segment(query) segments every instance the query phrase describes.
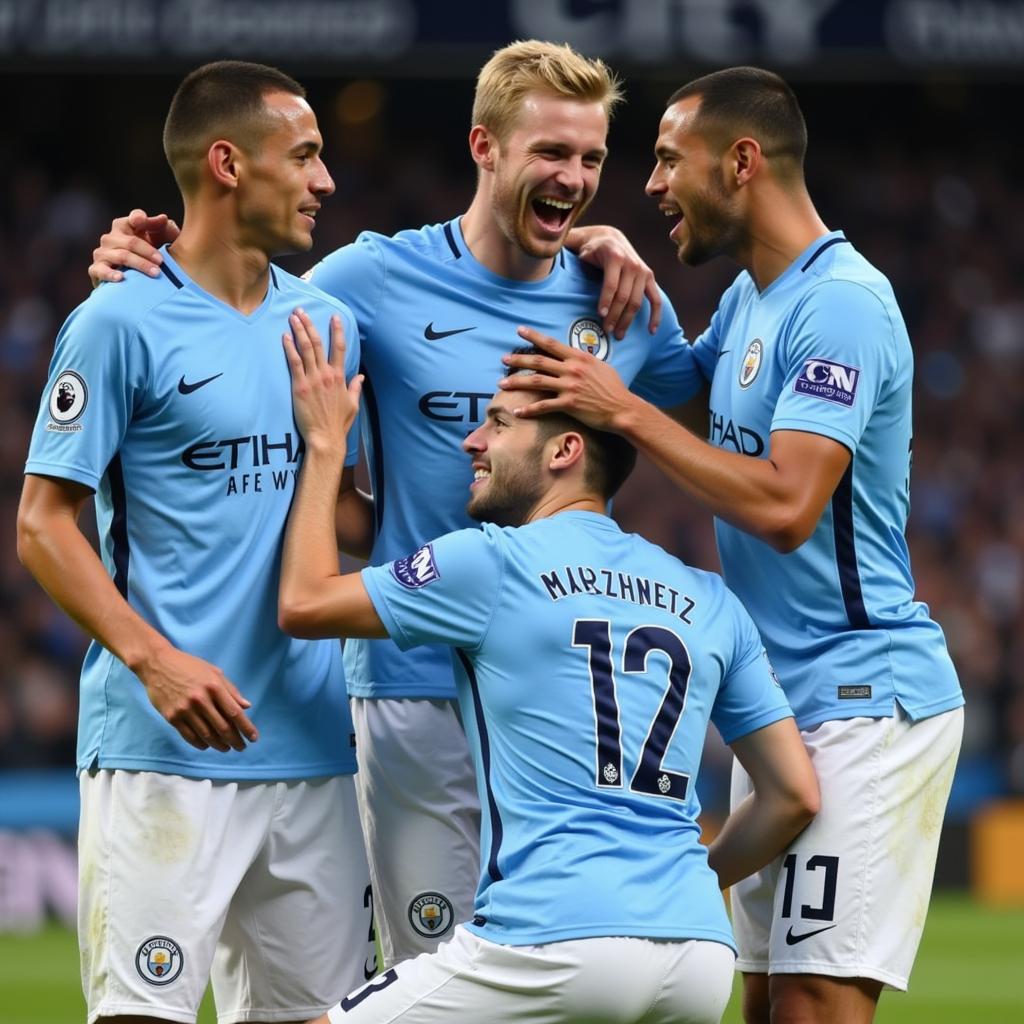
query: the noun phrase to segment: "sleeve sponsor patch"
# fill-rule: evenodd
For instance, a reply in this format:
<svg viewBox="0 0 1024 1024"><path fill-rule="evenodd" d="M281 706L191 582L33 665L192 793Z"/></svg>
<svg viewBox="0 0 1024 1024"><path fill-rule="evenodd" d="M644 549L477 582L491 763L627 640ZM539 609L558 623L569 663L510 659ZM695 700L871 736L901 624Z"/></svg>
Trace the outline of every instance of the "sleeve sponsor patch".
<svg viewBox="0 0 1024 1024"><path fill-rule="evenodd" d="M61 432L76 432L82 430L81 425L77 422L85 410L88 400L88 389L84 378L73 370L67 369L59 374L51 389L48 403L49 407L50 421L47 426L47 430Z"/></svg>
<svg viewBox="0 0 1024 1024"><path fill-rule="evenodd" d="M418 589L441 578L434 556L431 544L426 544L410 556L394 561L391 565L391 573L400 584L408 589Z"/></svg>
<svg viewBox="0 0 1024 1024"><path fill-rule="evenodd" d="M819 358L812 358L806 360L794 383L794 393L802 394L850 407L854 404L860 369L830 360Z"/></svg>

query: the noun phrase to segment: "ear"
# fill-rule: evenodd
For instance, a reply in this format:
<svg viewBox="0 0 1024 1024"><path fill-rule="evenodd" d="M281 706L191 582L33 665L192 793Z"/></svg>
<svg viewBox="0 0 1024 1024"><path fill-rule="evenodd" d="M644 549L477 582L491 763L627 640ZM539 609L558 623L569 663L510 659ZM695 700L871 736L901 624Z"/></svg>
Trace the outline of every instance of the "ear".
<svg viewBox="0 0 1024 1024"><path fill-rule="evenodd" d="M763 162L763 154L758 140L745 136L734 143L727 154L730 176L737 186L741 187L748 184L758 172Z"/></svg>
<svg viewBox="0 0 1024 1024"><path fill-rule="evenodd" d="M239 168L242 154L235 145L226 140L217 140L210 145L207 154L207 163L208 169L214 181L219 185L228 189L233 189L237 187L239 179Z"/></svg>
<svg viewBox="0 0 1024 1024"><path fill-rule="evenodd" d="M549 458L548 467L552 472L563 473L577 466L581 466L584 458L585 446L584 440L581 434L575 431L568 431L551 439L557 446Z"/></svg>
<svg viewBox="0 0 1024 1024"><path fill-rule="evenodd" d="M480 169L493 172L496 158L500 149L497 139L488 129L481 125L474 125L471 130L469 136L469 145L471 157Z"/></svg>

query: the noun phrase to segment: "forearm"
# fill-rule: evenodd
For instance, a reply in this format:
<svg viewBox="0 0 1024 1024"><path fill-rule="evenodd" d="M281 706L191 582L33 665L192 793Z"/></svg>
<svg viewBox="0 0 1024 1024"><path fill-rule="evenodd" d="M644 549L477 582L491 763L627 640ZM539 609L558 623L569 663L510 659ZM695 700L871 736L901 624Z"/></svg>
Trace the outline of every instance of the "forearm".
<svg viewBox="0 0 1024 1024"><path fill-rule="evenodd" d="M373 498L355 487L347 488L343 487L337 501L336 514L336 539L337 547L348 555L364 560L370 557L375 534Z"/></svg>
<svg viewBox="0 0 1024 1024"><path fill-rule="evenodd" d="M806 826L810 819L805 806L797 800L786 801L781 798L764 798L752 793L729 815L721 831L709 847L708 864L718 874L720 886L724 889L759 870L785 849Z"/></svg>
<svg viewBox="0 0 1024 1024"><path fill-rule="evenodd" d="M336 515L343 467L337 453L327 445L307 444L286 531L280 585L280 609L303 618L316 614L324 599L325 587L328 581L339 576Z"/></svg>
<svg viewBox="0 0 1024 1024"><path fill-rule="evenodd" d="M770 459L753 458L714 447L642 399L633 395L612 426L642 451L682 490L718 517L776 547L785 547L796 514L789 482Z"/></svg>
<svg viewBox="0 0 1024 1024"><path fill-rule="evenodd" d="M18 554L23 563L54 601L87 633L138 674L149 663L171 646L166 639L135 612L117 589L99 558L80 530L73 513L18 517Z"/></svg>

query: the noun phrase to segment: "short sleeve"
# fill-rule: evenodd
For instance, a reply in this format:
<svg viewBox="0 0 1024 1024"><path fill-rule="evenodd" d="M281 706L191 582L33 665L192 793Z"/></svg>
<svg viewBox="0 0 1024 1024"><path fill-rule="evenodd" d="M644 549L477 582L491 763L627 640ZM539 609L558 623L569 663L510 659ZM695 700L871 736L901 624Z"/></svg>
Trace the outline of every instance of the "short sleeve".
<svg viewBox="0 0 1024 1024"><path fill-rule="evenodd" d="M498 530L467 529L445 535L408 556L387 564L363 569L362 578L372 602L391 638L403 650L423 644L438 643L469 649L478 647L487 632L500 593L503 567L503 551Z"/></svg>
<svg viewBox="0 0 1024 1024"><path fill-rule="evenodd" d="M313 267L307 276L308 280L327 294L349 306L354 314L364 341L374 322L381 303L386 278L383 254L378 243L372 236L364 233L353 243L339 248Z"/></svg>
<svg viewBox="0 0 1024 1024"><path fill-rule="evenodd" d="M134 325L119 313L106 289L117 286L105 285L72 313L59 332L31 439L26 473L73 480L95 490L123 441L146 379L145 363Z"/></svg>
<svg viewBox="0 0 1024 1024"><path fill-rule="evenodd" d="M772 667L765 649L753 621L735 596L729 593L727 597L734 624L734 642L733 655L726 670L710 716L727 744L768 725L794 715Z"/></svg>
<svg viewBox="0 0 1024 1024"><path fill-rule="evenodd" d="M896 338L888 310L880 298L863 285L847 281L827 280L816 287L799 307L780 353L783 364L784 381L773 417L771 430L799 430L828 436L855 452L867 423L883 391L894 375L897 356Z"/></svg>
<svg viewBox="0 0 1024 1024"><path fill-rule="evenodd" d="M657 333L645 342L649 347L648 358L631 384L631 391L660 408L670 408L689 401L703 386L705 378L696 362L693 348L686 339L673 307L666 295L662 292L662 318ZM649 305L646 301L634 323L646 324L649 314ZM637 329L646 331L646 326Z"/></svg>

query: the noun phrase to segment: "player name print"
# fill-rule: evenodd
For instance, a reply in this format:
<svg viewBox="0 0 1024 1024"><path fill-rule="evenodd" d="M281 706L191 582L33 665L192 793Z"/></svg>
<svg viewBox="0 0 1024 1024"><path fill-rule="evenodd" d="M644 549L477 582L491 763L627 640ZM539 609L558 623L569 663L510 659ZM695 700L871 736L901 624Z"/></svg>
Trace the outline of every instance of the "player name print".
<svg viewBox="0 0 1024 1024"><path fill-rule="evenodd" d="M539 578L552 602L580 594L609 597L642 606L656 607L666 611L688 624L693 624L688 614L697 606L694 600L665 583L629 573L585 566L567 566L540 573Z"/></svg>
<svg viewBox="0 0 1024 1024"><path fill-rule="evenodd" d="M860 370L834 361L817 358L805 360L803 368L794 383L794 392L829 401L849 407L853 407Z"/></svg>

